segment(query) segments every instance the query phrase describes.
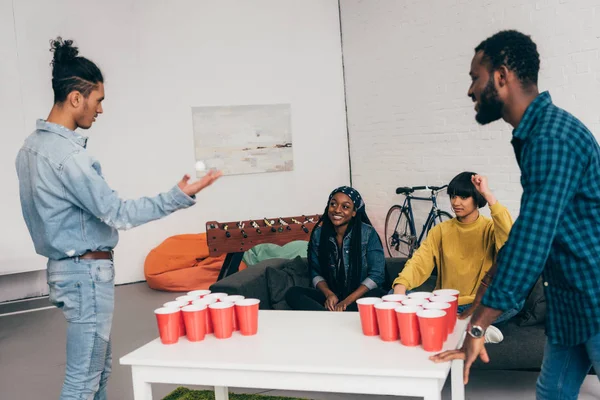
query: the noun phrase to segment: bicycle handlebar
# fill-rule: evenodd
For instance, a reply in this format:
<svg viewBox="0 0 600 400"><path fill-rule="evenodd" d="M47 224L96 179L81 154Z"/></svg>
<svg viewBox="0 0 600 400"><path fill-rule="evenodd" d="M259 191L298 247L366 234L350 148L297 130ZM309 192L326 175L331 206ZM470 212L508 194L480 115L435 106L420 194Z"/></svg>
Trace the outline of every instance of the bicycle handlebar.
<svg viewBox="0 0 600 400"><path fill-rule="evenodd" d="M415 191L424 190L439 191L443 189L448 187L448 185L445 185L441 186L424 186L404 187L400 187L396 189L396 194L409 194L414 192Z"/></svg>

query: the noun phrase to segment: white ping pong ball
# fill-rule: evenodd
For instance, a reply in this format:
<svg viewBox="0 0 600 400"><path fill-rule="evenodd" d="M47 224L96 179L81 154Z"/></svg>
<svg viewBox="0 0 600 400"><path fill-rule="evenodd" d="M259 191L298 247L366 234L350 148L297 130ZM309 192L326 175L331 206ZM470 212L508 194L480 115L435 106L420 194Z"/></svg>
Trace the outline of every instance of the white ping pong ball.
<svg viewBox="0 0 600 400"><path fill-rule="evenodd" d="M206 170L206 166L204 162L202 161L197 161L195 165L195 166L196 171L204 171Z"/></svg>

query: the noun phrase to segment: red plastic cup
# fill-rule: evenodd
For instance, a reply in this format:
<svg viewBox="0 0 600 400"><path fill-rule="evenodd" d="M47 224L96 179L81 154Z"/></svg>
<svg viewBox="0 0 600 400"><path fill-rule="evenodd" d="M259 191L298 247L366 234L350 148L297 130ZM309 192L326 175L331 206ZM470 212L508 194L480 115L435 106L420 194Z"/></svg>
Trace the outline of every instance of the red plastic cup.
<svg viewBox="0 0 600 400"><path fill-rule="evenodd" d="M167 302L163 304L163 307L174 308L180 309L189 304L185 301L180 301L177 300L173 301ZM186 334L185 325L182 314L180 314L180 336L185 336Z"/></svg>
<svg viewBox="0 0 600 400"><path fill-rule="evenodd" d="M362 330L364 335L369 336L375 336L379 334L376 311L373 305L383 302L382 298L369 297L365 298L361 298L356 301L358 307L361 323Z"/></svg>
<svg viewBox="0 0 600 400"><path fill-rule="evenodd" d="M211 311L207 310L205 324L205 328L206 334L210 334L214 333L214 329L210 312ZM192 302L192 305L204 306L209 307L210 304L216 303L216 299L211 299L201 298L203 299L199 299Z"/></svg>
<svg viewBox="0 0 600 400"><path fill-rule="evenodd" d="M376 311L378 328L380 333L380 338L384 341L395 341L399 339L398 329L398 325L395 313L395 309L400 306L400 303L383 301L383 302L374 305L375 311Z"/></svg>
<svg viewBox="0 0 600 400"><path fill-rule="evenodd" d="M159 334L162 344L173 344L178 342L180 329L180 316L181 312L180 309L171 307L165 307L154 310L156 316Z"/></svg>
<svg viewBox="0 0 600 400"><path fill-rule="evenodd" d="M213 298L206 298L206 295L205 297L198 299L194 300L192 303L192 305L204 305L208 306L209 305L217 302L217 299Z"/></svg>
<svg viewBox="0 0 600 400"><path fill-rule="evenodd" d="M421 342L418 318L417 315L418 310L419 311L423 309L419 306L408 306L404 305L396 308L395 310L399 331L400 340L403 345L408 346L418 346Z"/></svg>
<svg viewBox="0 0 600 400"><path fill-rule="evenodd" d="M408 298L407 297L406 295L396 294L389 294L391 295L386 295L382 297L382 300L385 302L396 302L400 303L404 300Z"/></svg>
<svg viewBox="0 0 600 400"><path fill-rule="evenodd" d="M449 328L449 333L453 332L456 325L457 320L458 308L458 298L454 296L446 295L437 295L429 299L432 302L438 302L447 303L451 305L449 320L450 325Z"/></svg>
<svg viewBox="0 0 600 400"><path fill-rule="evenodd" d="M228 296L221 299L221 301L227 302L231 302L235 304L238 301L245 299L245 296L239 295L228 295Z"/></svg>
<svg viewBox="0 0 600 400"><path fill-rule="evenodd" d="M221 301L234 303L234 304L239 301L245 299L245 296L239 295L228 295L228 296L222 299L221 300ZM239 330L239 326L237 314L235 307L234 306L233 319L233 328L234 332Z"/></svg>
<svg viewBox="0 0 600 400"><path fill-rule="evenodd" d="M260 299L253 299L249 298L249 299L238 300L235 304L235 311L239 323L240 333L245 336L249 336L256 335L258 331L258 323L259 307Z"/></svg>
<svg viewBox="0 0 600 400"><path fill-rule="evenodd" d="M180 301L174 300L176 301L170 301L163 304L163 307L177 308L181 308L187 305L188 305L187 302Z"/></svg>
<svg viewBox="0 0 600 400"><path fill-rule="evenodd" d="M194 299L198 299L203 297L209 294L211 294L211 291L209 290L194 290L187 293L188 296L192 296Z"/></svg>
<svg viewBox="0 0 600 400"><path fill-rule="evenodd" d="M428 301L429 298L434 296L433 293L429 292L414 292L407 294L408 299L409 298L416 299L422 299Z"/></svg>
<svg viewBox="0 0 600 400"><path fill-rule="evenodd" d="M447 334L446 319L446 311L434 309L425 310L425 309L417 312L417 316L419 321L419 325L423 349L428 352L438 352L442 350L444 338Z"/></svg>
<svg viewBox="0 0 600 400"><path fill-rule="evenodd" d="M182 295L184 296L180 296L175 299L176 301L187 302L188 305L191 304L192 301L196 299L195 297L187 295Z"/></svg>
<svg viewBox="0 0 600 400"><path fill-rule="evenodd" d="M444 342L447 339L448 335L452 332L451 328L453 319L456 320L456 315L452 313L452 307L449 303L435 302L431 302L423 305L423 309L428 310L432 309L442 310L446 312L446 334L444 338Z"/></svg>
<svg viewBox="0 0 600 400"><path fill-rule="evenodd" d="M211 299L215 299L217 302L224 298L225 298L229 295L226 293L212 293L203 297L204 300L204 298Z"/></svg>
<svg viewBox="0 0 600 400"><path fill-rule="evenodd" d="M219 339L226 339L231 337L233 332L233 310L234 304L226 302L218 302L209 305L209 308L213 325L215 337Z"/></svg>
<svg viewBox="0 0 600 400"><path fill-rule="evenodd" d="M206 333L206 314L208 313L206 305L190 305L184 307L181 309L186 327L186 332L188 340L193 342L204 340Z"/></svg>
<svg viewBox="0 0 600 400"><path fill-rule="evenodd" d="M428 301L424 299L414 298L408 298L404 300L401 301L402 305L411 306L417 306L421 307L424 304L428 302Z"/></svg>
<svg viewBox="0 0 600 400"><path fill-rule="evenodd" d="M458 290L454 289L440 289L432 291L434 292L432 293L437 296L445 296L447 295L456 297L458 299L459 295L460 297L460 293Z"/></svg>

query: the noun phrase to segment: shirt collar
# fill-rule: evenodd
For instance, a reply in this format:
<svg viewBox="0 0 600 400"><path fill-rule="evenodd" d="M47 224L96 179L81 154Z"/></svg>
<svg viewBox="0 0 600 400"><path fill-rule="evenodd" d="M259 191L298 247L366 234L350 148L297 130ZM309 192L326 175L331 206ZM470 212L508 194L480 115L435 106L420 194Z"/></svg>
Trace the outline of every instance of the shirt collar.
<svg viewBox="0 0 600 400"><path fill-rule="evenodd" d="M351 230L344 235L343 242L342 242L343 244L350 240L352 236L353 230L352 228ZM337 242L336 240L335 233L334 235L329 237L329 241L333 243L337 246Z"/></svg>
<svg viewBox="0 0 600 400"><path fill-rule="evenodd" d="M82 147L86 148L88 137L80 135L77 133L61 125L44 121L46 120L39 119L36 123L36 129L45 131L57 134L67 139L72 141Z"/></svg>
<svg viewBox="0 0 600 400"><path fill-rule="evenodd" d="M513 131L513 137L522 140L526 140L528 134L531 130L541 112L552 103L551 96L547 90L536 97L526 110L518 126Z"/></svg>

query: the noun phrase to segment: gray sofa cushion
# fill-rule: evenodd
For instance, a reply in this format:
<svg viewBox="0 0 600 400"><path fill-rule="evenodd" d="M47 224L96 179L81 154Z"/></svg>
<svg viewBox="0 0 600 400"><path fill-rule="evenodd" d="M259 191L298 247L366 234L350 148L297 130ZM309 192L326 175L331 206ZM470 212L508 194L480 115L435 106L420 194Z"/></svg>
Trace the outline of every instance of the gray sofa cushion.
<svg viewBox="0 0 600 400"><path fill-rule="evenodd" d="M480 369L499 370L539 370L541 367L546 339L544 332L544 324L524 327L519 326L514 319L498 326L504 336L503 342L496 344L487 344L486 349L490 358L491 362L487 364L478 359L474 364L474 368Z"/></svg>
<svg viewBox="0 0 600 400"><path fill-rule="evenodd" d="M546 301L544 293L543 279L540 277L532 289L526 301L522 310L516 318L517 324L523 327L544 324L546 317Z"/></svg>
<svg viewBox="0 0 600 400"><path fill-rule="evenodd" d="M285 310L290 309L285 300L285 295L289 288L296 286L309 287L310 281L307 263L299 256L285 263L280 267L266 267L265 273L271 306L277 310Z"/></svg>
<svg viewBox="0 0 600 400"><path fill-rule="evenodd" d="M214 292L224 292L230 294L236 294L243 295L249 298L258 298L260 301L259 309L272 309L269 298L268 288L266 283L265 270L269 267L280 268L283 264L290 260L282 259L270 259L245 269L229 276L213 284L209 289Z"/></svg>

